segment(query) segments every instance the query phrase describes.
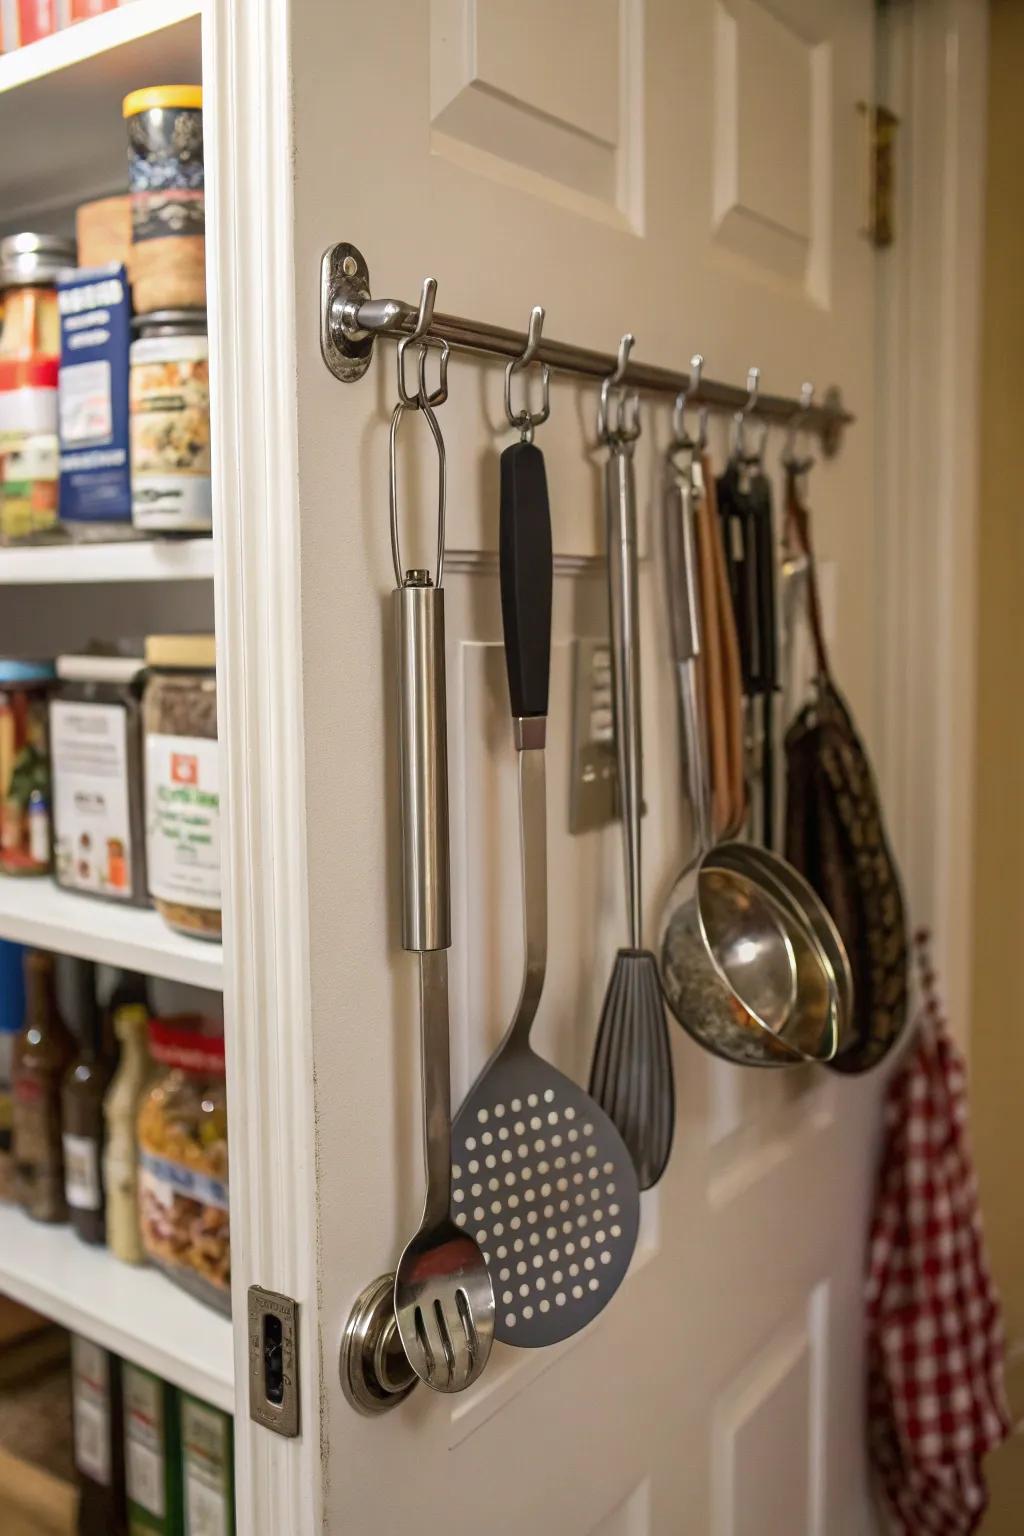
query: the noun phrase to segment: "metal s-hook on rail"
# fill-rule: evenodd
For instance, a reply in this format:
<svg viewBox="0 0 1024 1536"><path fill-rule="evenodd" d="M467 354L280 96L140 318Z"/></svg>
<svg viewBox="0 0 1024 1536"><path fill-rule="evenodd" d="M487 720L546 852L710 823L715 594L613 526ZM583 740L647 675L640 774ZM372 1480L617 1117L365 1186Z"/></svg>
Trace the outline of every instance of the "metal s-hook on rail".
<svg viewBox="0 0 1024 1536"><path fill-rule="evenodd" d="M509 424L519 431L523 442L532 442L535 428L545 422L550 414L550 368L546 363L541 363L541 409L536 412L530 412L528 393L523 409L518 412L513 412L511 394L513 374L527 368L536 356L540 344L545 312L543 306L535 305L531 312L527 343L520 357L510 361L505 368L504 405Z"/></svg>
<svg viewBox="0 0 1024 1536"><path fill-rule="evenodd" d="M414 334L421 319L421 306L394 299L372 299L368 269L362 253L350 243L340 243L327 250L321 262L320 346L326 365L337 378L349 383L362 377L370 365L375 338L380 336L399 341ZM454 315L432 311L427 329L419 336L437 345L446 342L451 350L508 361L521 360L530 343L529 334ZM557 373L602 383L616 370L617 358L608 353L542 337L531 358ZM837 451L843 428L855 419L842 405L838 389L832 388L809 409L802 428L820 436L826 457ZM634 391L677 396L691 387L691 374L630 359L621 382ZM745 405L749 391L739 386L702 377L687 404L734 413ZM788 425L801 402L794 397L759 394L756 415L762 423Z"/></svg>

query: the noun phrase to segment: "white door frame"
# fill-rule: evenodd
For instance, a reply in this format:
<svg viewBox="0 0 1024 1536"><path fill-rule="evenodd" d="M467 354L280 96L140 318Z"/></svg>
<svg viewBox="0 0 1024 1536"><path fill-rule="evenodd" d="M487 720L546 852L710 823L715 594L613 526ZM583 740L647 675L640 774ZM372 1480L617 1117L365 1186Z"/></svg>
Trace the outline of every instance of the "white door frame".
<svg viewBox="0 0 1024 1536"><path fill-rule="evenodd" d="M303 0L209 0L203 28L209 206L210 320L214 423L219 697L228 812L225 842L226 1006L231 1129L238 1529L252 1536L320 1530L327 1449L320 1441L320 1398L339 1389L335 1337L319 1337L317 1311L318 1211L312 1039L307 945L306 818L300 632L301 575L296 412L297 335L292 236L293 132L289 33ZM903 114L897 245L890 253L881 355L887 359L879 485L887 572L880 776L905 873L914 920L935 926L953 1018L965 1020L969 986L974 690L977 367L987 17L983 0L922 0L894 17L892 88ZM285 1292L300 1302L301 1436L286 1441L248 1419L246 1291L254 1283ZM312 302L302 305L304 350L317 345ZM298 292L316 292L318 273L298 273ZM843 451L856 452L855 430Z"/></svg>
<svg viewBox="0 0 1024 1536"><path fill-rule="evenodd" d="M913 923L931 927L952 1029L966 1047L969 1032L975 728L981 279L983 250L988 21L985 0L920 0L889 8L887 78L880 80L880 99L899 114L895 246L879 258L879 548L886 572L879 692L884 704L879 766L890 829L896 839Z"/></svg>

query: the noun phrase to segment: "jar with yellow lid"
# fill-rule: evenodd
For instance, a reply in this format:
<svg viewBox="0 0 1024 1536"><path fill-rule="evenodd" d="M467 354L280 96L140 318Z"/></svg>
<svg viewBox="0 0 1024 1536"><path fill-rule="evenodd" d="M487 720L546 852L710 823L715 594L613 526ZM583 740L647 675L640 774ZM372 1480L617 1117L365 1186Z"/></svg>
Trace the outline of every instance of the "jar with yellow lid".
<svg viewBox="0 0 1024 1536"><path fill-rule="evenodd" d="M123 113L128 131L129 185L132 207L132 242L131 275L136 313L165 309L204 308L206 301L205 274L205 235L202 88L197 85L166 85L135 90L123 99Z"/></svg>
<svg viewBox="0 0 1024 1536"><path fill-rule="evenodd" d="M148 889L157 909L172 928L187 934L216 941L221 935L220 812L214 636L207 635L148 636L144 650L148 672L144 695L146 842Z"/></svg>

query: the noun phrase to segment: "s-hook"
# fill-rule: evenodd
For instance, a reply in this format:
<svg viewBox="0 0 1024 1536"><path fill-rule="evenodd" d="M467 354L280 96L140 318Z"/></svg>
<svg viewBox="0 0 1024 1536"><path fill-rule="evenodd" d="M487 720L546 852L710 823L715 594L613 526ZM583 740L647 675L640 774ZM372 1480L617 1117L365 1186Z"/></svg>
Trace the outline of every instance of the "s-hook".
<svg viewBox="0 0 1024 1536"><path fill-rule="evenodd" d="M731 458L743 468L761 468L768 429L767 421L762 422L759 440L753 452L747 450L745 431L748 420L755 413L760 393L760 369L754 365L748 370L747 381L748 396L746 401L733 415Z"/></svg>
<svg viewBox="0 0 1024 1536"><path fill-rule="evenodd" d="M615 369L602 381L598 415L598 438L604 445L624 448L640 436L640 391L630 391L624 382L631 350L635 341L634 333L626 332L620 340ZM610 415L610 398L613 388L616 392L615 422L613 426Z"/></svg>
<svg viewBox="0 0 1024 1536"><path fill-rule="evenodd" d="M709 410L707 406L702 406L699 413L697 437L691 435L685 421L686 410L699 393L704 361L703 354L695 353L690 360L690 373L686 387L676 397L673 412L673 436L672 449L701 453L707 447Z"/></svg>
<svg viewBox="0 0 1024 1536"><path fill-rule="evenodd" d="M413 331L399 341L397 351L398 391L400 405L414 409L422 406L435 407L444 403L448 397L447 370L450 352L449 342L443 340L440 344L439 385L433 393L428 395L424 387L425 372L424 358L430 340L424 340L432 324L437 284L436 279L431 277L424 279L417 316ZM412 343L420 347L419 374L419 389L414 396L407 392L405 378L405 352Z"/></svg>
<svg viewBox="0 0 1024 1536"><path fill-rule="evenodd" d="M504 405L509 424L520 433L522 442L532 442L535 428L545 422L550 414L550 367L545 363L541 362L541 406L539 411L530 412L528 391L524 397L525 403L520 411L514 412L512 408L511 391L513 374L526 369L534 359L539 348L545 315L543 306L537 305L532 308L529 325L527 344L520 356L511 360L505 367Z"/></svg>
<svg viewBox="0 0 1024 1536"><path fill-rule="evenodd" d="M809 454L801 458L797 451L797 440L800 429L806 420L813 405L814 383L806 380L801 386L799 407L794 412L787 427L782 456L783 467L793 475L804 475L814 466L815 458Z"/></svg>

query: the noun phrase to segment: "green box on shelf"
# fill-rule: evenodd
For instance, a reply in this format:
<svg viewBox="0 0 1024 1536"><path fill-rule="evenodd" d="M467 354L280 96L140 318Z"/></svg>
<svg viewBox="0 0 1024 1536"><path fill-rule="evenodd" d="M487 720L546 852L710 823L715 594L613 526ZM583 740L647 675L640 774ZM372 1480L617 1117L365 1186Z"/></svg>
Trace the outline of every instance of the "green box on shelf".
<svg viewBox="0 0 1024 1536"><path fill-rule="evenodd" d="M122 1371L126 1473L130 1536L184 1536L182 1493L182 1476L178 1395L174 1387L138 1366L125 1362Z"/></svg>

